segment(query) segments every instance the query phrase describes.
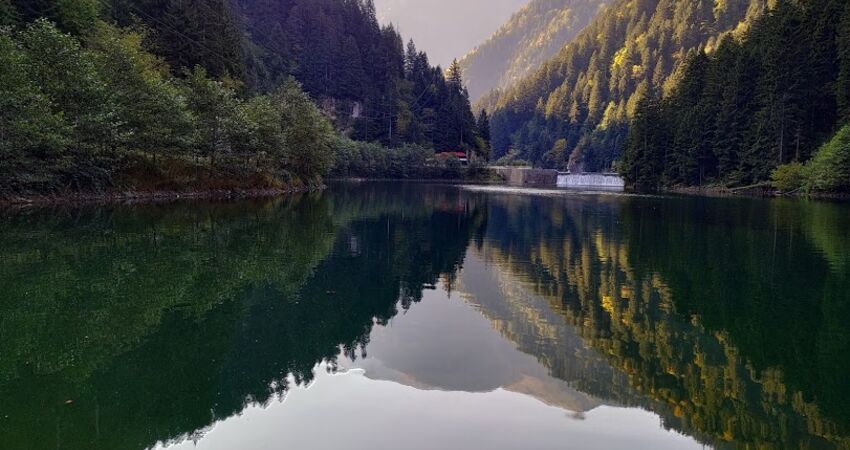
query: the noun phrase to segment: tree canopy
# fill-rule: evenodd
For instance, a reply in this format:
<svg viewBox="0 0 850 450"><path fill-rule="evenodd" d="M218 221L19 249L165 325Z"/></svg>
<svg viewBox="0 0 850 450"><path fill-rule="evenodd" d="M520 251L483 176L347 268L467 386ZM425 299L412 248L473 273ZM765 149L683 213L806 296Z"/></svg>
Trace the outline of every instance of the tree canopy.
<svg viewBox="0 0 850 450"><path fill-rule="evenodd" d="M846 39L850 13L850 6L841 0L781 0L752 24L748 31L739 38L727 35L711 53L700 50L690 51L677 82L655 109L645 102L638 104L626 148L623 171L628 180L644 187L653 186L722 184L743 186L767 182L778 165L805 163L846 121L846 74L850 72L850 62L846 57ZM843 147L840 135L817 161L815 178L830 179L826 165L839 172L849 169L845 160L826 155L839 155L834 149ZM847 183L828 183L833 191ZM651 124L642 119L648 115L655 116ZM652 181L641 180L640 173L645 173ZM656 130L647 137L646 128Z"/></svg>

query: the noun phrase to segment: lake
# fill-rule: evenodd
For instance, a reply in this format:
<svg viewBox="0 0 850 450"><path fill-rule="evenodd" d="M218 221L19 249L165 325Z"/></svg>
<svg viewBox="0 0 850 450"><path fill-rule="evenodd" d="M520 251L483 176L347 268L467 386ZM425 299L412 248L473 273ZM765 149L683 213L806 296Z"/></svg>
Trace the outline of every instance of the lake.
<svg viewBox="0 0 850 450"><path fill-rule="evenodd" d="M341 449L745 449L850 449L850 205L805 200L639 196L402 183L340 183L323 192L275 199L7 210L0 217L0 449Z"/></svg>

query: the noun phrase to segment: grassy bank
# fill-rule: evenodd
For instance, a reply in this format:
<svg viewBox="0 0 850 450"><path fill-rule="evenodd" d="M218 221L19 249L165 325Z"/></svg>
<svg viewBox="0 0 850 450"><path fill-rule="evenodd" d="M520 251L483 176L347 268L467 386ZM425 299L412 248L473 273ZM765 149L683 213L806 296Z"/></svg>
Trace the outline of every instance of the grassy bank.
<svg viewBox="0 0 850 450"><path fill-rule="evenodd" d="M319 189L323 187L322 181L305 182L298 178L285 179L276 174L267 171L249 170L241 165L233 164L212 168L207 161L173 157L154 158L140 153L126 159L120 168L113 174L113 182L110 186L97 189L80 190L69 187L54 189L48 192L30 192L8 193L0 195L0 205L52 204L86 202L139 201L153 201L181 199L264 197Z"/></svg>

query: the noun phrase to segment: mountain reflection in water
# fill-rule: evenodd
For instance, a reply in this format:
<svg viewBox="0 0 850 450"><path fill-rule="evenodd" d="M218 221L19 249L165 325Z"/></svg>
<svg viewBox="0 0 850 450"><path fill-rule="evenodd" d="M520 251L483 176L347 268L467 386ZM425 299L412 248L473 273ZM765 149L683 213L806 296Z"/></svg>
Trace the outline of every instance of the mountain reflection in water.
<svg viewBox="0 0 850 450"><path fill-rule="evenodd" d="M0 241L0 441L4 448L148 448L153 446L352 448L687 448L850 448L850 389L843 376L850 371L850 227L848 206L818 202L505 193L433 185L368 183L336 185L324 193L274 200L5 212Z"/></svg>

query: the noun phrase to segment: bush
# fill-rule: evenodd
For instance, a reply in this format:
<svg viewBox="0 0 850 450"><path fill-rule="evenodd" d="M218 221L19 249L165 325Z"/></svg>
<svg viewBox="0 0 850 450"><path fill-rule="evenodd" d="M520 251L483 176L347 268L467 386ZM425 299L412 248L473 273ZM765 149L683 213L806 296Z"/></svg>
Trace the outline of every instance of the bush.
<svg viewBox="0 0 850 450"><path fill-rule="evenodd" d="M845 192L850 191L850 124L840 130L833 138L819 149L807 166L807 186L809 190L819 192Z"/></svg>
<svg viewBox="0 0 850 450"><path fill-rule="evenodd" d="M384 178L406 179L415 178L434 178L429 161L433 160L434 152L423 147L413 145L409 145L394 149L390 149L376 143L357 142L346 138L338 138L335 146L336 164L332 172L332 176L341 177Z"/></svg>
<svg viewBox="0 0 850 450"><path fill-rule="evenodd" d="M494 165L499 166L524 167L530 167L533 165L531 163L525 160L519 159L519 153L515 150L511 150L509 153L503 156L494 162Z"/></svg>
<svg viewBox="0 0 850 450"><path fill-rule="evenodd" d="M805 185L807 180L806 173L806 167L798 162L792 163L780 166L775 169L772 174L772 183L775 188L782 192L790 192L799 190Z"/></svg>

